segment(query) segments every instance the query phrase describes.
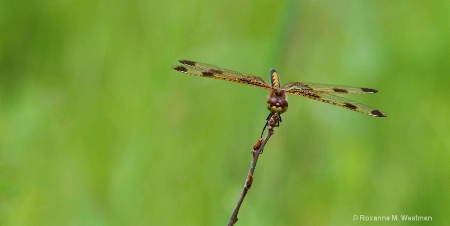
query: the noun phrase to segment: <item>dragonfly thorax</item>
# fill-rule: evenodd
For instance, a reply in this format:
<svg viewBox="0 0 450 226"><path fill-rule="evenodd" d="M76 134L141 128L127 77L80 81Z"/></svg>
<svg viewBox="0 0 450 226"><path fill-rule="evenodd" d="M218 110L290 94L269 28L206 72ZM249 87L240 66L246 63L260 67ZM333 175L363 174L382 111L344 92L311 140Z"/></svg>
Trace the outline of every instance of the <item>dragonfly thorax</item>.
<svg viewBox="0 0 450 226"><path fill-rule="evenodd" d="M286 99L285 92L282 90L278 90L274 89L271 93L269 98L267 102L267 109L273 113L278 113L280 114L285 112L288 108L288 103Z"/></svg>

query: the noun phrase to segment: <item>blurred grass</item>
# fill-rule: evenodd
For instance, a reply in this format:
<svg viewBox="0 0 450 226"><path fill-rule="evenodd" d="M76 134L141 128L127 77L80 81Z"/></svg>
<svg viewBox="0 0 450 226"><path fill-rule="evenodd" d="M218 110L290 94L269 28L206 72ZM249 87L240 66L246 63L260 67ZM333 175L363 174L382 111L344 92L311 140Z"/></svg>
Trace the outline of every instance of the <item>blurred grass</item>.
<svg viewBox="0 0 450 226"><path fill-rule="evenodd" d="M3 33L0 37L0 225L224 225L228 220L243 184L251 156L249 152L264 123L266 92L257 88L183 75L170 69L182 57L268 78L270 67L278 68L282 82L304 81L372 87L381 91L375 95L350 97L388 112L388 118L376 119L299 97L289 97L290 107L269 143L259 163L254 184L240 212L238 225L341 225L380 224L353 222L353 215L389 215L400 214L432 216L434 225L449 225L450 149L450 111L448 86L450 82L450 4L446 1L347 1L343 2L291 1L231 1L214 2L204 1L95 1L0 1L0 26ZM409 225L413 222L395 222L396 225Z"/></svg>

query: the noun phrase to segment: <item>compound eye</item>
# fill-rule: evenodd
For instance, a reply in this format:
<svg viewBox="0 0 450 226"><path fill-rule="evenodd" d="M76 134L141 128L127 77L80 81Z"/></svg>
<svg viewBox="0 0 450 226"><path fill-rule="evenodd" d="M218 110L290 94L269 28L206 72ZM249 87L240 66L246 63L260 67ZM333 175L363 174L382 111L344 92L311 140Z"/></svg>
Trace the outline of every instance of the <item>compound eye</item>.
<svg viewBox="0 0 450 226"><path fill-rule="evenodd" d="M271 97L267 102L269 105L274 106L278 106L278 101L279 103L278 98L274 97Z"/></svg>
<svg viewBox="0 0 450 226"><path fill-rule="evenodd" d="M276 105L282 108L288 107L288 102L284 99L279 99L278 101L279 105Z"/></svg>
<svg viewBox="0 0 450 226"><path fill-rule="evenodd" d="M267 102L267 109L273 113L275 112L280 114L285 112L288 108L288 104L287 102L284 98L278 97L270 97Z"/></svg>

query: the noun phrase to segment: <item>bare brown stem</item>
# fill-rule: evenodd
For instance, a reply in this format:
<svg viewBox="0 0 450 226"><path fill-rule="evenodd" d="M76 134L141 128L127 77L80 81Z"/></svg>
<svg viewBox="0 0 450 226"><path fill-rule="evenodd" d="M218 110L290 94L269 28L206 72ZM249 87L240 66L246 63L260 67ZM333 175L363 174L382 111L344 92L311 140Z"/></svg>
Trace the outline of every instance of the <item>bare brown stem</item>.
<svg viewBox="0 0 450 226"><path fill-rule="evenodd" d="M278 113L274 113L270 118L267 123L268 127L268 133L264 138L260 138L253 147L252 153L253 157L250 168L248 174L246 178L245 184L239 198L235 208L231 217L228 223L228 226L233 226L238 220L238 213L245 197L253 182L253 177L257 162L260 154L262 153L265 146L269 139L272 135L274 133L273 128L277 126L279 121L279 117Z"/></svg>

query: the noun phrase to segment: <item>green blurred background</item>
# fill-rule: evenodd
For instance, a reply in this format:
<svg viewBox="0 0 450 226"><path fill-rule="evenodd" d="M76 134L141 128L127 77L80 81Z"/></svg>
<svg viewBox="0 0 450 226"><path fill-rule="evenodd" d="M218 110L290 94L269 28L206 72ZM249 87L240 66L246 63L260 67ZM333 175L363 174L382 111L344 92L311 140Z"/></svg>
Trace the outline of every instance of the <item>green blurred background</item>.
<svg viewBox="0 0 450 226"><path fill-rule="evenodd" d="M298 81L352 85L380 89L378 94L348 97L386 111L388 118L375 118L296 96L289 96L290 107L260 159L252 187L242 207L237 225L382 225L386 223L353 221L353 215L379 216L406 215L433 216L433 225L450 225L450 92L450 5L449 1L210 1L5 1L0 1L0 186L0 225L226 225L242 188L251 158L251 148L258 138L268 112L265 107L267 91L249 86L185 75L170 69L180 59L190 59L268 78L271 67L279 70L282 83ZM429 225L430 222L398 222L390 225Z"/></svg>

